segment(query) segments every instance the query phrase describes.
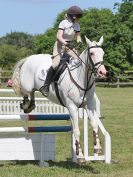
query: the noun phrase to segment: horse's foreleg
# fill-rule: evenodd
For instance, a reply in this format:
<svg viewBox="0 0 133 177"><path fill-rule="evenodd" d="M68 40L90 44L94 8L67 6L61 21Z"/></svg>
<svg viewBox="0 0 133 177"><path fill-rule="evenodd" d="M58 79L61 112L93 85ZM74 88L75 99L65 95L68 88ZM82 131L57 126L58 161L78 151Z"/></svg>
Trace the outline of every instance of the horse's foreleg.
<svg viewBox="0 0 133 177"><path fill-rule="evenodd" d="M100 140L98 134L98 126L96 121L96 117L98 117L98 115L94 109L95 122L96 126L95 124L96 128L97 129L93 130L94 147L94 153L101 154L102 153L102 149Z"/></svg>
<svg viewBox="0 0 133 177"><path fill-rule="evenodd" d="M31 106L35 108L35 91L34 88L30 94L31 101L29 102L31 102L30 105Z"/></svg>
<svg viewBox="0 0 133 177"><path fill-rule="evenodd" d="M20 103L20 108L24 110L28 109L30 105L30 101L28 97L28 95L24 95L23 97L23 101L24 102Z"/></svg>
<svg viewBox="0 0 133 177"><path fill-rule="evenodd" d="M93 137L94 149L94 153L99 154L101 154L102 153L102 149L99 137L98 132L98 127L97 123L95 119L95 117L90 117L91 123L92 128L93 126Z"/></svg>
<svg viewBox="0 0 133 177"><path fill-rule="evenodd" d="M92 110L88 110L87 108L87 112L89 119L90 117L90 121L93 131L93 139L94 149L94 153L100 154L102 151L102 147L101 146L99 137L98 132L98 126L96 120L94 116L94 112Z"/></svg>
<svg viewBox="0 0 133 177"><path fill-rule="evenodd" d="M21 109L25 110L24 111L24 113L30 113L34 108L35 110L35 98L34 93L35 91L34 88L30 94L30 99L29 101L28 95L24 95L23 99L23 103L20 104Z"/></svg>
<svg viewBox="0 0 133 177"><path fill-rule="evenodd" d="M87 101L85 107L87 114L90 119L91 124L93 131L93 137L94 149L94 153L98 153L98 154L102 152L102 147L101 147L99 138L98 133L98 125L96 121L95 117L98 116L94 109L94 90L92 89L89 93L88 91L87 97Z"/></svg>
<svg viewBox="0 0 133 177"><path fill-rule="evenodd" d="M30 94L30 99L31 97L30 102L30 104L28 108L23 111L26 113L30 113L34 108L35 110L35 91L34 88Z"/></svg>
<svg viewBox="0 0 133 177"><path fill-rule="evenodd" d="M76 153L77 158L78 162L84 162L84 157L82 151L82 149L80 143L80 132L78 122L78 108L74 105L72 104L71 106L70 103L68 109L71 117L73 129L73 134L75 138Z"/></svg>

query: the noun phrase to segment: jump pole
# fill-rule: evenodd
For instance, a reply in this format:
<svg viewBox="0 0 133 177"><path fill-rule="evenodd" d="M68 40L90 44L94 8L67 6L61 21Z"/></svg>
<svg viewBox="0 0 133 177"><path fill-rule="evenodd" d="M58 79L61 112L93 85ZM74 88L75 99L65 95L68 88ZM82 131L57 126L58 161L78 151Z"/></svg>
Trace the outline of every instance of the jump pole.
<svg viewBox="0 0 133 177"><path fill-rule="evenodd" d="M0 153L1 155L1 151L5 150L5 145L4 143L8 144L7 150L8 152L8 147L13 146L13 142L17 144L16 146L17 146L21 148L22 144L23 144L24 147L21 149L26 148L24 144L28 144L28 148L32 149L32 151L34 151L34 147L30 147L32 146L32 143L31 144L32 139L36 138L38 135L37 142L39 139L40 145L39 144L40 154L39 156L40 166L43 166L45 160L44 157L45 156L44 147L47 143L49 140L45 140L50 137L51 141L49 146L49 142L48 144L48 151L51 147L51 145L54 147L54 151L55 150L54 139L55 135L49 134L44 134L42 133L48 132L52 133L53 132L72 132L72 126L70 125L67 125L63 126L53 126L33 127L25 127L27 128L21 127L4 127L0 128L0 133L6 133L6 134L15 132L26 133L26 137L18 138L14 138L14 133L13 135L9 134L12 138L8 138L4 137L5 138L0 138ZM0 115L0 120L10 120L8 121L17 120L26 120L30 121L50 120L66 120L66 121L70 120L70 115L68 114L36 114L32 115L23 114L19 115ZM21 156L21 150L17 149L17 154L19 154L15 157L16 154L13 155L15 156L11 156L12 152L9 157L7 156L1 156L0 154L0 160L17 160L15 159L22 160L28 160L28 157ZM73 162L74 160L76 161L75 144L74 145L75 139L74 141L74 137L72 134L72 158ZM36 157L33 157L35 152L31 152L31 153L29 156L29 160L36 160ZM50 159L48 160L54 160L50 153ZM22 142L19 146L19 141L23 141ZM11 143L8 142L12 141L11 142ZM51 143L52 143L54 144L52 145ZM35 145L33 145L33 146L37 146ZM55 153L53 152L52 152L53 154Z"/></svg>

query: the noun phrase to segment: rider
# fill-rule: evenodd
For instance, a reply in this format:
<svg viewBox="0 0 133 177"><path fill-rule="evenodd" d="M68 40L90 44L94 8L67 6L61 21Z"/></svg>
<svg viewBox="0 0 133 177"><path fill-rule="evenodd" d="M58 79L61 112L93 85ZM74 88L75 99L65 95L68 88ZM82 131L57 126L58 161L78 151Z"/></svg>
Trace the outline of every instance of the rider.
<svg viewBox="0 0 133 177"><path fill-rule="evenodd" d="M73 58L77 58L77 56L74 51L74 50L71 45L71 43L75 35L76 35L77 43L78 43L82 42L80 34L80 26L78 22L81 17L82 17L83 13L83 12L80 7L76 6L73 6L68 9L66 19L65 19L60 22L57 34L57 41L55 42L53 50L52 65L48 71L47 76L45 81L44 86L43 86L39 89L43 95L47 97L48 95L49 90L49 86L51 82L54 75L55 71L58 66L60 62L60 60L63 54L63 52L67 52L68 54L69 55L73 57Z"/></svg>

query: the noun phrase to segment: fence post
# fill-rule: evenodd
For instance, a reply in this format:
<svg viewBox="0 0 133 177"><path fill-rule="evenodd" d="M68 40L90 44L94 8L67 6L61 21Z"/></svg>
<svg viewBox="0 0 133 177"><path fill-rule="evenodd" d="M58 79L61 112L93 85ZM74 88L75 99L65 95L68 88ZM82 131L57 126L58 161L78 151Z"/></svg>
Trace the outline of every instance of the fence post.
<svg viewBox="0 0 133 177"><path fill-rule="evenodd" d="M2 83L2 79L1 81L2 75L2 68L0 68L0 84Z"/></svg>
<svg viewBox="0 0 133 177"><path fill-rule="evenodd" d="M120 80L120 79L121 78L117 77L117 88L119 88L120 84L119 86Z"/></svg>

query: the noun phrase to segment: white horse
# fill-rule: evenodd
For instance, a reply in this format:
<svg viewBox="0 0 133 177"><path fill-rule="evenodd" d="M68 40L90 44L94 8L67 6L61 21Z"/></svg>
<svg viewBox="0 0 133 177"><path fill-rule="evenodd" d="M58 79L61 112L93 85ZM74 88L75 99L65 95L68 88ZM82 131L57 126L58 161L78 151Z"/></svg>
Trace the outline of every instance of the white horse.
<svg viewBox="0 0 133 177"><path fill-rule="evenodd" d="M103 78L106 74L106 70L103 64L103 60L104 52L101 46L103 42L103 37L100 38L99 42L94 42L96 41L91 42L87 37L85 37L87 45L87 48L83 51L79 57L79 60L75 59L72 59L65 70L61 75L58 81L58 85L59 93L63 103L67 108L70 114L71 119L73 127L73 131L75 138L76 154L79 161L84 159L81 148L80 143L80 132L78 124L78 114L77 114L79 106L81 106L84 99L84 107L86 110L87 114L90 119L93 130L94 144L94 149L95 153L99 153L101 149L100 142L98 135L98 126L95 119L96 113L94 109L94 91L95 87L94 80L94 73ZM30 112L34 107L35 102L34 99L34 94L35 90L39 90L44 83L45 76L48 69L52 65L51 55L47 54L36 54L38 55L33 55L21 60L17 63L12 77L13 83L13 87L16 93L23 96L24 100L22 105L21 105L24 110L27 110L27 108L31 107ZM61 104L55 92L54 84L52 81L50 88L48 99L57 104ZM30 96L30 100L29 101L28 96ZM44 80L43 78L44 75Z"/></svg>

